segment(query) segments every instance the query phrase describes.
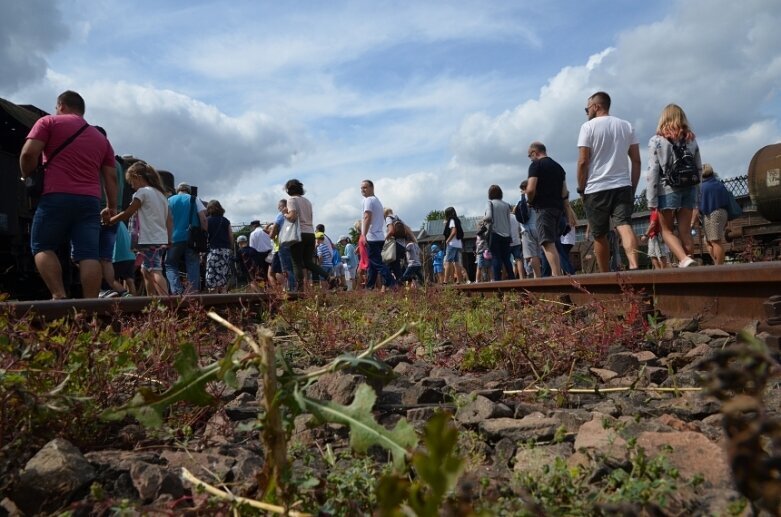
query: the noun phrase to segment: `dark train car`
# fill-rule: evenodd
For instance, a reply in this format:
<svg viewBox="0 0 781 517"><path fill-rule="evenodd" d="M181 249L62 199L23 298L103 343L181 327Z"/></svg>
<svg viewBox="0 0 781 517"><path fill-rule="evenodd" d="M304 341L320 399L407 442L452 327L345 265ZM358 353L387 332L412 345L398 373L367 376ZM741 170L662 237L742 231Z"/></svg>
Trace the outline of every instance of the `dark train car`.
<svg viewBox="0 0 781 517"><path fill-rule="evenodd" d="M49 298L48 291L36 271L30 248L30 231L36 200L28 197L19 167L19 156L29 130L45 112L33 106L20 106L0 98L0 293L7 293L14 298L28 299Z"/></svg>

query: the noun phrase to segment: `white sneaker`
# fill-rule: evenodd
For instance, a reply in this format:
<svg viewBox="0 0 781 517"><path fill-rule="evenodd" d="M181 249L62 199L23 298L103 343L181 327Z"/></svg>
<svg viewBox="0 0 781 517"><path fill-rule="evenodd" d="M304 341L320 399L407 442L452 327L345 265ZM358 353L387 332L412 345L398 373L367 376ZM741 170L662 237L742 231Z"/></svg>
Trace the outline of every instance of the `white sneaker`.
<svg viewBox="0 0 781 517"><path fill-rule="evenodd" d="M698 265L697 261L692 258L687 256L684 260L681 261L678 265L679 268L683 268L695 266L699 266Z"/></svg>

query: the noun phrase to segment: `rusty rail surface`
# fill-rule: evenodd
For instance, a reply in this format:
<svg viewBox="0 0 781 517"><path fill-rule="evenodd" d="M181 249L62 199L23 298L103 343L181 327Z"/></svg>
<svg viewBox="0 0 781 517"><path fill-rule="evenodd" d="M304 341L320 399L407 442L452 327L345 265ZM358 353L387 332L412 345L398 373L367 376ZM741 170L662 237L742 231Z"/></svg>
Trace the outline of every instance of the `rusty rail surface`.
<svg viewBox="0 0 781 517"><path fill-rule="evenodd" d="M238 293L236 294L207 294L159 297L128 297L104 299L75 299L10 302L0 303L0 312L8 311L17 316L33 313L49 320L58 318L81 311L102 316L109 316L121 313L134 313L141 312L152 303L159 303L175 309L186 309L195 305L206 308L215 308L238 305L253 306L260 306L269 302L273 296L266 293Z"/></svg>
<svg viewBox="0 0 781 517"><path fill-rule="evenodd" d="M732 264L720 266L694 267L682 269L647 270L615 273L603 273L463 285L456 287L464 293L523 291L536 295L555 296L568 295L574 304L582 304L594 299L619 307L627 302L623 292L628 289L643 294L654 310L666 317L699 317L702 325L712 326L728 330L737 330L754 320L764 321L773 318L772 311L778 311L778 304L768 303L770 298L781 294L781 262L763 262L747 264Z"/></svg>

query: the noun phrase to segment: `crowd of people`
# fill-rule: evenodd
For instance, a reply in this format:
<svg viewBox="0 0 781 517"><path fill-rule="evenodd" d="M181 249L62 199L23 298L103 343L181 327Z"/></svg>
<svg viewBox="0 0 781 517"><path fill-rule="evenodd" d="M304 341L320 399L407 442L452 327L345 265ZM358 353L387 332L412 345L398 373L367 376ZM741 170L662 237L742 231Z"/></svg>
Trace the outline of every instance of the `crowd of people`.
<svg viewBox="0 0 781 517"><path fill-rule="evenodd" d="M155 167L137 160L123 174L105 132L84 122L85 102L77 92L67 91L58 96L55 115L40 118L29 133L19 160L23 177L33 177L43 157L43 192L33 219L31 245L35 263L54 300L67 297L56 249L69 243L73 262L77 263L84 297L128 296L136 293L135 270L139 267L147 295L200 293L203 257L205 290L225 293L235 264L246 274L251 288L302 291L313 289L387 289L402 285L418 286L424 283L422 252L413 230L377 198L372 180L361 181L362 216L349 234L332 241L322 224L315 225L312 203L305 197L304 185L297 179L288 180L274 222L264 226L253 220L249 235L235 237L220 201L202 202L187 183L180 183L174 193L167 192ZM574 273L568 254L575 242L576 221L563 167L548 155L545 144L535 141L528 146L529 176L520 185L520 198L514 205L506 202L500 185L490 185L475 248L476 282ZM703 230L715 264L724 263L724 234L730 203L735 201L714 174L711 166L702 163L696 138L683 110L673 103L664 108L648 149L647 198L651 212L649 228L643 236L655 267L669 267L668 248L679 268L693 266L691 229L703 218ZM578 134L577 191L583 202L599 271L610 271L611 239L621 241L630 269L638 268L638 241L631 224L635 192L640 178L641 160L638 139L630 122L610 115L611 99L606 92L598 92L587 99L586 120ZM454 206L445 208L443 243L430 245L434 283L470 282L463 264L464 230ZM134 190L130 205L120 211L125 184ZM204 245L198 245L196 236L203 235Z"/></svg>

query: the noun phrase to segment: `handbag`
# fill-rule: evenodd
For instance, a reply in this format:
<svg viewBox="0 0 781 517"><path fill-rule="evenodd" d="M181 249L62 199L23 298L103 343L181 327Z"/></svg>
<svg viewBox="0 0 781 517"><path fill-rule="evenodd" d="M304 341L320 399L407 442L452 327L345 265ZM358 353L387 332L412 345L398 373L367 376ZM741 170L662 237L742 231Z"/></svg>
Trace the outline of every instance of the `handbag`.
<svg viewBox="0 0 781 517"><path fill-rule="evenodd" d="M733 220L741 216L743 212L742 209L731 192L728 191L729 195L729 203L726 208L728 220Z"/></svg>
<svg viewBox="0 0 781 517"><path fill-rule="evenodd" d="M285 219L278 235L279 245L288 247L294 244L301 242L301 233L298 219L291 221Z"/></svg>
<svg viewBox="0 0 781 517"><path fill-rule="evenodd" d="M187 244L190 249L199 253L203 253L208 251L208 232L201 227L199 222L197 226L191 224L188 229L188 239ZM190 221L192 221L192 217L195 212L195 196L190 195Z"/></svg>
<svg viewBox="0 0 781 517"><path fill-rule="evenodd" d="M396 240L392 238L390 239L386 239L383 246L381 254L383 262L387 264L395 262L397 259L397 253Z"/></svg>
<svg viewBox="0 0 781 517"><path fill-rule="evenodd" d="M45 171L48 166L55 157L78 137L90 124L85 123L80 129L61 144L48 158L46 164L38 164L34 170L25 179L25 183L26 191L29 197L41 197L44 190L44 177Z"/></svg>

